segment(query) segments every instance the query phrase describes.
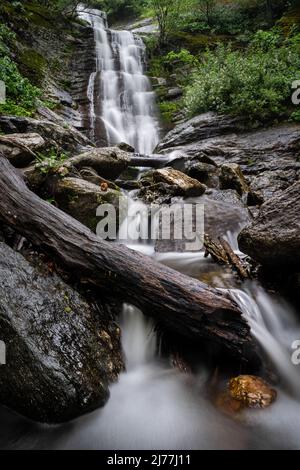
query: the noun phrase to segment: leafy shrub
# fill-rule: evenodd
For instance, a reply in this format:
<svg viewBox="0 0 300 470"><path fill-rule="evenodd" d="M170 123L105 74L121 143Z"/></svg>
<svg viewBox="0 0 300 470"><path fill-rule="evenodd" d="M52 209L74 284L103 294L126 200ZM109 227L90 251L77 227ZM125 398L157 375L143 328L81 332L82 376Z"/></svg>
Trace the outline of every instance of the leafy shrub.
<svg viewBox="0 0 300 470"><path fill-rule="evenodd" d="M272 51L274 48L282 46L283 42L283 37L281 31L275 28L268 31L259 30L255 34L251 42L251 47L256 50L265 52Z"/></svg>
<svg viewBox="0 0 300 470"><path fill-rule="evenodd" d="M2 24L0 24L0 55L8 54L9 52L9 47L13 42L15 39L15 33L10 30L6 25Z"/></svg>
<svg viewBox="0 0 300 470"><path fill-rule="evenodd" d="M6 85L8 103L0 106L0 110L1 112L8 107L13 104L29 113L33 111L36 107L37 99L41 95L41 91L30 83L28 79L23 77L20 73L16 64L7 56L0 57L0 78Z"/></svg>
<svg viewBox="0 0 300 470"><path fill-rule="evenodd" d="M220 113L227 113L235 115L244 115L254 119L264 119L273 117L287 111L290 104L291 90L291 85L293 81L300 77L300 57L298 52L292 47L285 44L281 47L277 47L277 38L259 32L255 37L248 51L233 50L231 46L220 46L214 51L207 51L193 78L193 83L187 89L185 100L185 104L189 115L193 115L211 110Z"/></svg>
<svg viewBox="0 0 300 470"><path fill-rule="evenodd" d="M159 105L161 114L163 119L166 123L171 123L176 114L180 109L180 103L178 102L174 102L162 101Z"/></svg>
<svg viewBox="0 0 300 470"><path fill-rule="evenodd" d="M293 112L291 115L290 119L295 122L300 123L300 110L296 110L298 111Z"/></svg>
<svg viewBox="0 0 300 470"><path fill-rule="evenodd" d="M186 49L181 49L181 51L179 52L172 51L167 54L164 59L164 62L168 64L172 64L176 61L178 64L189 65L194 65L197 61L196 57L192 54Z"/></svg>
<svg viewBox="0 0 300 470"><path fill-rule="evenodd" d="M68 157L68 155L60 152L55 148L51 148L46 154L37 153L36 164L35 163L36 168L40 170L41 173L46 174L54 172L61 169L61 176L66 176L68 170L62 166L65 161Z"/></svg>

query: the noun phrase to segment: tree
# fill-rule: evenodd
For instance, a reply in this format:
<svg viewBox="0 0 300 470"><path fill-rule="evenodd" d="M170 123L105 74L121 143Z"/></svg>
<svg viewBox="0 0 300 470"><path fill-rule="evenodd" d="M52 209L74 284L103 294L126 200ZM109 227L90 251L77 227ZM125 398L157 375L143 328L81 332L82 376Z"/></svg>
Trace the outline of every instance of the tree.
<svg viewBox="0 0 300 470"><path fill-rule="evenodd" d="M186 10L191 3L191 0L150 0L150 5L154 10L156 18L158 23L160 36L159 37L159 43L161 47L166 44L169 34L176 23L176 19Z"/></svg>
<svg viewBox="0 0 300 470"><path fill-rule="evenodd" d="M213 21L212 19L213 15L216 5L216 0L196 0L196 7L201 13L205 18L208 25L211 26Z"/></svg>

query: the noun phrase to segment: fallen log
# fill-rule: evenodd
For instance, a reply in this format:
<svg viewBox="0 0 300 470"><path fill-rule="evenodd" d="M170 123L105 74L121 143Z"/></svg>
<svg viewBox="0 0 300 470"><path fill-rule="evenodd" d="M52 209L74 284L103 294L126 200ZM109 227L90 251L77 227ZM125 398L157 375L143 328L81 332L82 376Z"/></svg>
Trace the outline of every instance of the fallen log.
<svg viewBox="0 0 300 470"><path fill-rule="evenodd" d="M242 361L257 359L256 346L250 334L250 328L237 306L227 293L211 288L200 282L155 262L146 256L133 251L122 245L103 241L83 225L55 207L41 199L27 188L20 174L5 157L0 156L0 219L34 244L53 256L56 261L73 272L79 279L96 287L140 308L146 314L157 320L163 328L196 344L202 339L211 341Z"/></svg>
<svg viewBox="0 0 300 470"><path fill-rule="evenodd" d="M224 238L218 237L218 240L215 240L206 233L204 237L205 257L207 257L210 255L215 262L222 265L229 265L234 272L236 272L240 279L244 281L251 278L250 274L240 258L233 250L229 244Z"/></svg>

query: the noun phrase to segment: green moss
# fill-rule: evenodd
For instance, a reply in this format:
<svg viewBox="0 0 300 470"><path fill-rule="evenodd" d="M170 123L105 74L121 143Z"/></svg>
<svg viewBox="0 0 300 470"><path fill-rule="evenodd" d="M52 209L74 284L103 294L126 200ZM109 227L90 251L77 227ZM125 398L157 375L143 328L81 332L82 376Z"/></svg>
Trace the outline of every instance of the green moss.
<svg viewBox="0 0 300 470"><path fill-rule="evenodd" d="M182 48L185 48L193 54L198 54L201 50L205 50L209 47L215 46L221 42L227 43L228 41L232 41L232 36L221 35L207 34L192 34L184 32L177 32L172 35L171 41L178 45Z"/></svg>
<svg viewBox="0 0 300 470"><path fill-rule="evenodd" d="M33 49L25 49L19 56L20 67L22 72L28 77L29 77L34 84L39 85L43 82L45 76L46 68L47 63L44 57Z"/></svg>

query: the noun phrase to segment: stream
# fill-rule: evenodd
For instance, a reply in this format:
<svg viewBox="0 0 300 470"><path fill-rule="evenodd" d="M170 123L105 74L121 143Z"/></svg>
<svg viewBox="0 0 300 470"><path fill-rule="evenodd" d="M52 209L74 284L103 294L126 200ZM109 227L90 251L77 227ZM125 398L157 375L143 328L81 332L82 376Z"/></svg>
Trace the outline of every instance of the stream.
<svg viewBox="0 0 300 470"><path fill-rule="evenodd" d="M300 413L300 368L291 363L292 342L300 338L300 325L293 308L282 299L265 291L260 285L250 280L240 289L233 283L229 291L241 308L251 327L252 332L272 364L279 379L277 401L265 410L245 410L234 417L227 416L214 406L206 391L207 378L212 373L200 364L195 376L179 372L157 353L157 340L154 324L132 305L124 304L121 320L123 348L126 360L126 372L121 375L119 381L111 386L111 397L105 407L68 424L56 426L34 424L6 410L1 410L0 447L11 449L103 449L108 450L127 449L290 449L300 449ZM100 116L104 124L108 143L113 144L124 141L132 145L141 154L151 154L159 140L159 123L155 102L155 96L148 78L144 75L145 57L145 48L141 39L129 31L115 31L108 29L105 15L96 10L80 11L80 16L91 24L94 30L96 53L96 69L91 76L87 92L89 97L91 129L95 133L95 119ZM132 249L141 251L170 267L200 280L205 280L209 272L212 286L228 290L228 279L224 280L224 272L203 256L203 252L179 253L155 253L153 243L139 243L128 240L127 245ZM231 244L237 249L236 234L241 227L237 226L236 231L228 234ZM100 103L95 90L100 88L102 90ZM131 223L140 224L138 217ZM141 205L140 200L131 203Z"/></svg>

